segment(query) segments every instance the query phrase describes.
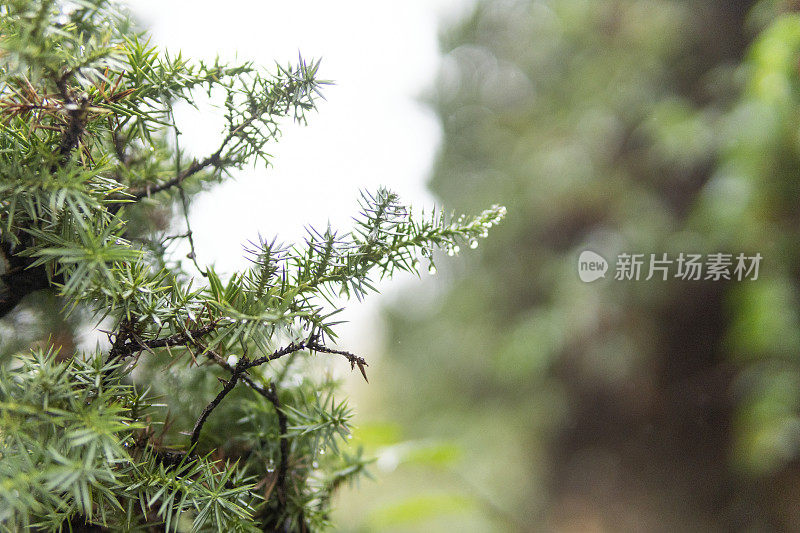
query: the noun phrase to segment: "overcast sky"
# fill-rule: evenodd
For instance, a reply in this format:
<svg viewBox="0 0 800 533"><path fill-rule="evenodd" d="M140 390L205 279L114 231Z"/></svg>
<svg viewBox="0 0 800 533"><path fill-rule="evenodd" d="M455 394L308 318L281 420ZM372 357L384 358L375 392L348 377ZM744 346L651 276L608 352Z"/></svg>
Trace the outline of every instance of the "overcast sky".
<svg viewBox="0 0 800 533"><path fill-rule="evenodd" d="M387 185L418 209L433 203L424 186L439 144L440 132L436 117L417 100L432 85L439 60L437 34L440 23L463 12L471 0L337 1L310 0L305 2L169 0L129 0L130 9L151 32L156 43L194 58L248 59L267 66L294 61L300 52L307 59L322 58L320 77L336 82L324 90L325 97L305 127L286 126L282 139L271 148L273 167L245 170L236 179L201 195L193 204L191 215L199 263L216 265L218 271L229 273L246 265L241 245L260 234L290 243L302 237L306 223L324 229L329 220L335 228L350 229L359 189ZM214 151L220 139L221 120L206 108L200 114L186 107L177 117L183 132L182 147L199 157ZM367 305L353 306L346 316L355 322L343 336L356 337L354 329L367 327L376 300Z"/></svg>
<svg viewBox="0 0 800 533"><path fill-rule="evenodd" d="M324 90L325 98L305 128L286 125L283 138L271 148L273 167L245 170L234 183L225 184L196 199L191 218L196 236L198 258L229 272L244 265L241 245L259 233L290 241L302 236L304 223L324 228L328 221L338 228L349 228L359 189L386 185L420 208L433 202L423 187L439 142L439 127L433 114L416 100L432 84L438 63L437 27L441 18L460 13L467 0L346 1L338 2L323 1L285 2L232 0L222 2L134 0L128 3L159 44L196 58L252 59L267 66L296 60L299 52L307 59L322 58L320 77L336 82ZM200 114L187 107L177 116L183 132L182 145L199 157L213 151L220 139L221 120L207 109Z"/></svg>

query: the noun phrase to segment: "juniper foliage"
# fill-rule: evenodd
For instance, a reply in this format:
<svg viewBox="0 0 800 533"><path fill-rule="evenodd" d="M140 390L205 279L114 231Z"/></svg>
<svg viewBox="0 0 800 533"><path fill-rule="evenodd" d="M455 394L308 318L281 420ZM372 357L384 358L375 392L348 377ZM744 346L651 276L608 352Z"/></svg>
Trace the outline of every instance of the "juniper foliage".
<svg viewBox="0 0 800 533"><path fill-rule="evenodd" d="M420 260L433 269L432 250L473 243L504 217L504 209L496 206L471 219L447 217L440 211L416 216L388 189L363 194L352 232L309 230L304 242L289 247L265 238L247 248L252 266L226 278L199 264L193 250L192 232L171 235L160 217L184 214L191 195L228 177L232 171L254 162L269 163L267 146L278 138L283 120L305 121L320 95L319 62L302 60L270 72L250 63L194 62L155 48L112 3L102 0L11 0L0 5L0 315L12 315L27 295L42 289L57 293L65 315L91 316L93 324L111 324L108 349L86 353L60 348L54 338L0 362L0 527L8 532L27 528L194 531L317 530L327 526L332 493L363 474L370 460L346 445L353 410L339 396L337 382L309 371L315 357L342 358L366 378L367 360L333 345L341 296L361 298L375 291L375 281L400 271L419 272ZM222 96L226 123L216 150L200 160L186 157L181 150L172 107L179 102L193 104L199 90ZM191 246L190 264L175 259L175 243L184 240Z"/></svg>

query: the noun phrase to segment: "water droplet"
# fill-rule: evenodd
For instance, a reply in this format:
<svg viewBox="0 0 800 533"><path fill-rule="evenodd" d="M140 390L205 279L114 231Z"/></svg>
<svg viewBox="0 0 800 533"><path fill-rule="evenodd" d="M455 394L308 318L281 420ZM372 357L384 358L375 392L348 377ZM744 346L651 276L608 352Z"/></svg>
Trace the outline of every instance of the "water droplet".
<svg viewBox="0 0 800 533"><path fill-rule="evenodd" d="M349 434L346 436L347 440L352 440L353 438L352 434Z"/></svg>
<svg viewBox="0 0 800 533"><path fill-rule="evenodd" d="M315 461L312 463L312 467L315 469L319 468L319 463L316 461Z"/></svg>
<svg viewBox="0 0 800 533"><path fill-rule="evenodd" d="M435 275L437 272L435 265L431 264L428 269L428 273L431 275Z"/></svg>
<svg viewBox="0 0 800 533"><path fill-rule="evenodd" d="M459 254L460 250L460 246L456 245L453 249L454 254Z"/></svg>
<svg viewBox="0 0 800 533"><path fill-rule="evenodd" d="M447 255L452 257L453 256L454 256L456 252L455 251L454 247L449 247L447 251Z"/></svg>
<svg viewBox="0 0 800 533"><path fill-rule="evenodd" d="M477 240L475 239L471 239L469 243L469 247L472 249L476 249L477 248L479 244Z"/></svg>
<svg viewBox="0 0 800 533"><path fill-rule="evenodd" d="M233 367L234 365L235 367L238 362L238 357L235 355L230 355L227 359L227 361L226 361L228 365Z"/></svg>
<svg viewBox="0 0 800 533"><path fill-rule="evenodd" d="M325 454L325 450L324 448L320 448L319 453L320 455L324 455Z"/></svg>

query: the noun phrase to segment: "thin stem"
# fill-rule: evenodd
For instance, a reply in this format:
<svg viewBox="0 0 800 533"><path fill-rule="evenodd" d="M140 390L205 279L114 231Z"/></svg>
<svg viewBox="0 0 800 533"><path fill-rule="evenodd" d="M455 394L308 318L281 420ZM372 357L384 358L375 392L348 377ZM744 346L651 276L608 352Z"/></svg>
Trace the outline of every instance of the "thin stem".
<svg viewBox="0 0 800 533"><path fill-rule="evenodd" d="M240 373L244 370L244 365L245 359L242 359L237 365L232 374L231 379L226 382L223 388L213 400L204 408L194 426L190 440L190 450L195 448L204 424L211 413L234 388L239 378Z"/></svg>
<svg viewBox="0 0 800 533"><path fill-rule="evenodd" d="M177 346L185 346L210 333L217 327L217 323L213 322L200 328L179 333L173 335L168 337L154 339L146 341L139 339L117 344L116 340L109 353L109 361L122 359L135 353L147 350L148 351L158 348ZM117 336L117 340L125 333L120 332Z"/></svg>
<svg viewBox="0 0 800 533"><path fill-rule="evenodd" d="M193 264L203 277L208 277L208 273L200 267L197 261L194 241L188 213L188 201L182 183L177 186L181 200L183 212L183 216L186 225L187 231L185 235L188 239L190 247L190 252L187 257L192 260ZM175 122L174 113L170 105L170 115L172 118L173 128L175 136L176 154L176 178L181 175L181 154L179 142L180 133Z"/></svg>
<svg viewBox="0 0 800 533"><path fill-rule="evenodd" d="M280 401L275 384L272 381L267 389L257 383L245 373L241 373L238 378L247 385L254 391L272 403L278 418L279 432L280 444L279 442L280 452L278 474L276 482L277 491L282 503L285 503L285 484L288 471L289 447L290 445L288 435L288 418L282 410ZM220 366L232 373L236 372L236 368L228 364L227 361L214 351L204 347L198 343L198 347L205 350L213 361Z"/></svg>
<svg viewBox="0 0 800 533"><path fill-rule="evenodd" d="M368 383L365 367L368 365L365 359L349 352L341 350L332 349L319 344L315 339L311 339L308 344L308 348L313 351L324 353L343 355L348 359L351 365L351 370L357 366L366 382Z"/></svg>
<svg viewBox="0 0 800 533"><path fill-rule="evenodd" d="M297 344L293 342L287 346L279 349L272 353L261 357L247 363L246 369L248 369L265 363L271 361L276 360L282 357L302 350L306 348L306 341L302 341Z"/></svg>
<svg viewBox="0 0 800 533"><path fill-rule="evenodd" d="M219 167L222 163L222 154L230 141L245 127L253 122L256 118L250 118L235 128L230 131L220 144L216 151L199 162L195 159L187 168L177 173L175 177L160 184L148 184L138 189L128 189L126 199L137 201L156 193L181 185L186 179L206 168L210 166ZM118 209L124 202L121 201L110 205Z"/></svg>

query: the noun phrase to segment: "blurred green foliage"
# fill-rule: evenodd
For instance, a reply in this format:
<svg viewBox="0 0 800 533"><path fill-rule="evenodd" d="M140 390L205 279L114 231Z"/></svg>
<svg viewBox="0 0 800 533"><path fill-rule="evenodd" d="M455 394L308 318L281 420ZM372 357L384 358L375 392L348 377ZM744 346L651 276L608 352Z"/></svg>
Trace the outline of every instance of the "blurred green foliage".
<svg viewBox="0 0 800 533"><path fill-rule="evenodd" d="M359 499L363 508L369 500L382 530L729 531L800 530L800 332L799 323L800 238L800 19L793 2L622 0L483 1L442 35L443 61L430 100L445 133L429 188L450 207L470 211L493 201L507 206L509 215L496 237L463 262L440 261L440 273L424 290L408 290L386 311L389 327L385 371L391 382L380 417L397 421L396 438L441 438L463 450L447 465L404 465ZM614 281L612 269L606 279L585 285L577 276L577 255L588 248L612 260L620 253L759 253L764 257L758 281ZM418 504L420 496L445 489L474 503L469 512L442 503L437 514Z"/></svg>

